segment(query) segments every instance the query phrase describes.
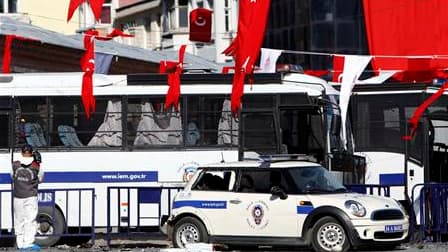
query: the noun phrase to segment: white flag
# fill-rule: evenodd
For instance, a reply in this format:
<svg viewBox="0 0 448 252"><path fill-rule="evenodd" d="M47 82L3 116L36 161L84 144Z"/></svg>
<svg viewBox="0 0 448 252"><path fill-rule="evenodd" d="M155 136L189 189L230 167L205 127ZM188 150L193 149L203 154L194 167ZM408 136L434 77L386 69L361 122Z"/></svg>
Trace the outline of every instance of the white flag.
<svg viewBox="0 0 448 252"><path fill-rule="evenodd" d="M341 112L341 122L342 130L341 139L345 149L347 142L346 125L346 121L348 106L352 90L359 77L362 73L370 61L372 57L368 56L345 55L344 58L344 69L343 69L339 104Z"/></svg>
<svg viewBox="0 0 448 252"><path fill-rule="evenodd" d="M276 71L276 64L278 57L282 54L282 50L273 49L261 48L260 68L261 69L256 72L263 73L275 73Z"/></svg>

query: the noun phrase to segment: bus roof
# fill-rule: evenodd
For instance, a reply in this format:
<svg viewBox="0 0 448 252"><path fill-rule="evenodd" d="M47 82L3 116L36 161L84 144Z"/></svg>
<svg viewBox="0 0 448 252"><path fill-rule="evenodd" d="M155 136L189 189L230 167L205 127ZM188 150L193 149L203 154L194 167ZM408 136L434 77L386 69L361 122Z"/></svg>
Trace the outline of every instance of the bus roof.
<svg viewBox="0 0 448 252"><path fill-rule="evenodd" d="M68 73L32 73L0 74L0 95L5 96L79 96L81 92L82 80L83 72L70 72ZM325 94L337 94L337 91L321 79L302 74L254 74L254 85L244 85L244 94L265 93L307 93L308 96L321 96L325 91ZM141 95L145 94L164 95L168 91L167 76L158 74L144 75L111 75L93 74L94 95ZM233 74L183 74L181 77L181 94L231 94Z"/></svg>

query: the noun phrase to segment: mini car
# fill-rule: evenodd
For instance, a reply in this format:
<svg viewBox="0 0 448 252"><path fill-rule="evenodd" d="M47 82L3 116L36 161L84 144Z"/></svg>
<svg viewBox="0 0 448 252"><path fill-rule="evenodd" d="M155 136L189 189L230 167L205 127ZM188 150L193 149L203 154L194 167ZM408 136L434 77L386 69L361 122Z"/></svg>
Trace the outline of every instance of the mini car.
<svg viewBox="0 0 448 252"><path fill-rule="evenodd" d="M350 192L326 169L320 165L312 162L294 160L275 162L253 160L201 166L182 191L177 194L173 201L171 214L166 223L166 231L174 246L182 248L193 243L208 243L229 245L300 246L310 246L316 251L346 251L350 248L368 244L399 245L408 235L409 219L403 207L396 201L390 198L361 194Z"/></svg>

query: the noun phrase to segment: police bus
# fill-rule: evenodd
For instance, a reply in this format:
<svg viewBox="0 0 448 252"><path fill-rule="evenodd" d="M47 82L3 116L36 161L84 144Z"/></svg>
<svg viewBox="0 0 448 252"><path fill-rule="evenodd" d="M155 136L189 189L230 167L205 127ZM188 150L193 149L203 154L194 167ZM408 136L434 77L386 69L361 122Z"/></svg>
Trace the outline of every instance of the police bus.
<svg viewBox="0 0 448 252"><path fill-rule="evenodd" d="M448 97L446 92L426 110L420 121L415 135L411 141L406 141L402 138L410 133L407 122L412 116L417 107L438 90L441 86L424 84L415 84L389 83L385 85L356 85L351 100L351 115L355 152L360 155L366 157L366 164L365 183L370 184L375 184L391 186L391 196L398 200L405 200L412 197L413 190L415 203L419 203L420 189L416 185L429 182L442 183L448 183L448 171L445 167L448 163ZM417 215L419 211L418 205L413 205Z"/></svg>
<svg viewBox="0 0 448 252"><path fill-rule="evenodd" d="M47 246L55 244L62 235L75 235L85 232L98 232L99 228L120 226L133 227L153 227L159 225L161 213L169 210L169 199L164 191L139 189L131 192L110 191L114 187L166 187L183 185L183 181L194 173L198 165L223 161L235 161L261 154L278 153L300 153L310 156L327 167L340 168L340 178L351 180L359 176L359 171L352 173L351 168L359 168L359 161L349 153L343 153L338 136L338 109L335 100L338 93L323 80L302 74L256 74L253 85L246 85L240 113L235 117L230 110L232 74L182 74L179 108L164 109L165 94L168 88L166 75L94 75L93 79L96 108L94 114L87 118L80 100L82 73L28 73L0 75L0 192L1 202L0 223L2 231L11 231L12 227L10 170L12 161L24 144L29 143L42 154L41 166L45 173L44 180L40 186L39 231L38 243Z"/></svg>

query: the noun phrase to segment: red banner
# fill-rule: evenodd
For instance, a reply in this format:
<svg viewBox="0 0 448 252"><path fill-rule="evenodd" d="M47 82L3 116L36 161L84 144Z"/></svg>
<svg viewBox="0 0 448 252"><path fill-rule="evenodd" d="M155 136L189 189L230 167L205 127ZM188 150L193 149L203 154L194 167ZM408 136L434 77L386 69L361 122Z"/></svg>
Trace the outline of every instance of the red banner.
<svg viewBox="0 0 448 252"><path fill-rule="evenodd" d="M397 70L402 72L394 76L397 79L404 82L422 82L431 81L435 76L436 71L448 67L448 58L428 58L382 57L379 55L400 56L437 55L448 55L448 20L445 15L448 11L448 5L446 0L430 0L420 1L398 0L363 0L364 13L368 43L370 54L374 56L371 63L374 70Z"/></svg>
<svg viewBox="0 0 448 252"><path fill-rule="evenodd" d="M247 74L253 75L254 64L258 57L263 39L270 5L270 0L239 0L238 34L227 49L225 49L223 53L229 56L234 56L235 60L235 72L233 82L231 100L231 109L233 113L237 113L241 106L241 99L243 95L245 76Z"/></svg>

